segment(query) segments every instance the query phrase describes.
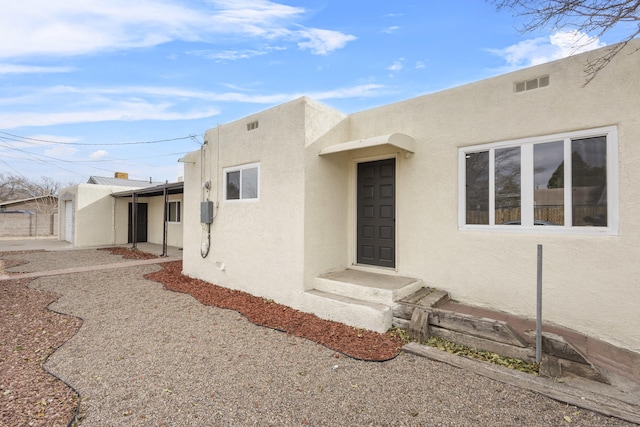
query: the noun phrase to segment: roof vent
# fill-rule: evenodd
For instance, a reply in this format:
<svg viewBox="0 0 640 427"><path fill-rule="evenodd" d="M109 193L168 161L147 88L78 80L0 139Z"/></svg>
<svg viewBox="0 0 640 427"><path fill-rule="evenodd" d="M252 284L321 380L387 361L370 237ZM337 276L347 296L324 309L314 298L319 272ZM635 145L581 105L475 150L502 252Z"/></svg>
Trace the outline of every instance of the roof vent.
<svg viewBox="0 0 640 427"><path fill-rule="evenodd" d="M247 124L247 131L250 131L258 128L259 124L258 121L254 121Z"/></svg>
<svg viewBox="0 0 640 427"><path fill-rule="evenodd" d="M550 79L548 75L544 75L530 80L515 82L514 85L514 89L516 93L527 91L544 87L549 86Z"/></svg>

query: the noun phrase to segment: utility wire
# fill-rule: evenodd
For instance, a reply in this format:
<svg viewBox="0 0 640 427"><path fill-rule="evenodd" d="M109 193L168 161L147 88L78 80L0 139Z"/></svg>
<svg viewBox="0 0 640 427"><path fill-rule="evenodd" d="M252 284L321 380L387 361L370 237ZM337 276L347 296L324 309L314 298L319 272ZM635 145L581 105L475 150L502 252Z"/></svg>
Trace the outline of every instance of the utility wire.
<svg viewBox="0 0 640 427"><path fill-rule="evenodd" d="M0 134L6 135L10 137L1 137L4 139L20 142L30 143L30 141L47 143L65 145L76 145L99 146L109 146L130 145L153 144L183 140L191 140L200 145L201 145L196 138L197 135L191 135L183 137L159 140L149 141L126 142L114 143L93 143L71 142L65 142L33 138L22 136L0 131Z"/></svg>
<svg viewBox="0 0 640 427"><path fill-rule="evenodd" d="M41 157L56 161L68 163L75 163L75 161L61 159L49 156L43 154L31 153L25 150L5 145L0 143L0 146L4 147L8 149L18 151L26 154L32 157L41 162L44 162L41 160L36 157ZM95 166L91 166L92 168L106 171L113 172L112 170L101 168ZM68 170L56 165L54 165L64 170ZM48 164L50 163L45 163Z"/></svg>
<svg viewBox="0 0 640 427"><path fill-rule="evenodd" d="M67 162L78 163L89 163L112 162L121 161L123 162L140 159L145 159L161 157L184 155L186 153L183 151L181 152L173 153L158 155L150 156L146 156L126 158L112 159L113 158L107 159L81 160L67 160ZM65 160L60 160L63 161Z"/></svg>

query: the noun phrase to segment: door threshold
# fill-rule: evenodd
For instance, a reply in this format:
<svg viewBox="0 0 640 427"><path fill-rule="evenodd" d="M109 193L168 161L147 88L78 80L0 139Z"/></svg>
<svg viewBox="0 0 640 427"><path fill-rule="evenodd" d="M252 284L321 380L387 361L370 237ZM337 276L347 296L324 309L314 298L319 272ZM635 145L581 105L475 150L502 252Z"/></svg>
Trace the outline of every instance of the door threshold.
<svg viewBox="0 0 640 427"><path fill-rule="evenodd" d="M373 265L353 263L349 268L366 272L385 274L399 274L396 267L391 267L373 266Z"/></svg>

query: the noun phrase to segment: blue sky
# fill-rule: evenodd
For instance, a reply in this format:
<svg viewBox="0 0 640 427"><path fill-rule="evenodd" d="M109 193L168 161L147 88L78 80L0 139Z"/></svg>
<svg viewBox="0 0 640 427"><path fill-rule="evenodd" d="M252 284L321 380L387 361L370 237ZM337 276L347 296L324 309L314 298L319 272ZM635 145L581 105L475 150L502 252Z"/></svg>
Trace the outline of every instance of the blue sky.
<svg viewBox="0 0 640 427"><path fill-rule="evenodd" d="M617 42L623 37L614 30L604 39L550 29L539 33L521 34L517 29L521 21L509 11L498 12L492 4L481 0L438 1L314 0L269 1L265 0L19 0L0 5L0 173L18 175L38 181L43 175L63 184L86 182L90 175L112 176L115 171L129 172L130 178L175 182L183 169L176 160L186 152L198 150L204 131L306 94L346 114L430 93L573 54L572 41L582 35L586 49Z"/></svg>

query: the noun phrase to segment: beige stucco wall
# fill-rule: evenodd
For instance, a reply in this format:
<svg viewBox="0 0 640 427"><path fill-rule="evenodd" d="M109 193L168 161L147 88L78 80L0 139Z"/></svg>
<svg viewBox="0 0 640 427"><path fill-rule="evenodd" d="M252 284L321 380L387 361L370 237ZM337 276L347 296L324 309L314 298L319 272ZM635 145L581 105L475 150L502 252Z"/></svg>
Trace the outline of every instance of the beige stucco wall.
<svg viewBox="0 0 640 427"><path fill-rule="evenodd" d="M147 203L147 242L157 244L163 244L164 196L155 196L151 197L137 197L137 203ZM115 244L128 244L129 222L129 204L132 203L132 197L119 197L115 199ZM181 202L181 221L177 223L172 222L167 224L167 245L177 247L183 247L183 242L184 206L183 197L180 193L176 195L169 195L167 198L168 202L177 201Z"/></svg>
<svg viewBox="0 0 640 427"><path fill-rule="evenodd" d="M303 276L305 253L305 146L314 135L323 135L342 119L343 115L304 97L240 120L208 131L205 138L208 142L201 152L191 153L185 160L185 187L184 270L186 274L224 286L245 291L301 309L304 286ZM223 201L223 168L247 164L260 162L260 189L259 200ZM216 203L216 216L211 228L211 246L206 259L201 256L202 245L206 240L206 227L200 224L200 202L207 199ZM309 128L308 119L318 114L326 120L314 122ZM258 120L258 128L248 132L246 124ZM211 181L211 190L202 189L205 181ZM201 172L201 159L205 160Z"/></svg>
<svg viewBox="0 0 640 427"><path fill-rule="evenodd" d="M128 243L128 205L131 201L131 197L117 198L110 196L114 193L124 191L122 186L109 186L90 184L81 184L60 190L60 194L73 199L74 208L73 237L75 247L99 246ZM148 243L163 244L163 218L164 214L163 197L138 197L138 203L148 203L147 238ZM176 223L168 223L167 242L168 246L183 247L183 221ZM60 200L58 213L59 240L65 240L65 200ZM168 201L182 201L182 195L169 195ZM184 215L184 202L180 208Z"/></svg>
<svg viewBox="0 0 640 427"><path fill-rule="evenodd" d="M129 211L128 206L131 201L131 198L114 198L115 207L114 216L114 229L115 237L114 244L122 245L128 243Z"/></svg>
<svg viewBox="0 0 640 427"><path fill-rule="evenodd" d="M158 244L162 244L163 240L164 202L164 196L144 198L144 202L148 204L148 242ZM167 222L167 245L178 247L182 247L183 243L183 221L178 222ZM181 201L181 220L183 217L184 208L183 195L167 195L167 202L177 201Z"/></svg>
<svg viewBox="0 0 640 427"><path fill-rule="evenodd" d="M204 148L185 157L184 232L184 273L224 286L239 289L305 310L300 295L320 273L352 266L355 262L355 194L357 162L396 158L396 269L379 271L421 278L428 285L448 290L455 300L533 317L536 305L536 244L544 244L543 320L580 331L623 348L640 351L638 316L640 297L636 279L640 274L640 185L640 72L640 54L628 55L624 51L588 85L584 88L584 61L603 52L593 52L347 116L305 98L296 100L208 131ZM458 151L460 147L602 127L617 126L619 149L619 231L617 235L536 234L461 230L458 224ZM222 168L260 161L260 200L231 202L222 201ZM397 132L405 133L416 140L415 155L385 145L319 157L322 147ZM211 247L205 259L200 256L206 242L206 228L200 224L200 201L214 200L217 214L211 229ZM547 74L551 77L548 87L516 94L512 84ZM247 123L258 120L259 128L247 132ZM202 189L205 181L211 181L211 190ZM638 40L626 52L640 47Z"/></svg>
<svg viewBox="0 0 640 427"><path fill-rule="evenodd" d="M90 184L80 184L59 191L59 195L73 194L74 213L73 228L74 247L81 247L114 244L114 201L110 194L114 191L114 187ZM65 234L65 204L62 199L59 204L59 239L64 240Z"/></svg>
<svg viewBox="0 0 640 427"><path fill-rule="evenodd" d="M449 290L453 298L464 302L534 317L536 304L536 244L544 244L543 320L572 328L626 348L640 351L640 331L638 317L640 302L637 278L640 274L640 186L640 83L640 54L627 55L631 48L621 54L585 88L582 69L586 58L602 52L578 56L395 104L350 115L350 140L402 131L417 140L417 152L409 158L399 154L397 164L397 272L424 279L425 284ZM458 147L593 128L617 125L619 136L619 236L581 235L521 234L501 232L466 231L458 230ZM517 94L513 92L513 83L549 73L551 82L548 87ZM385 153L378 149L353 152L351 161ZM354 198L350 196L348 216L353 218ZM353 187L354 170L351 166L350 179L344 184ZM352 248L347 264L354 260ZM355 228L349 227L352 237Z"/></svg>

